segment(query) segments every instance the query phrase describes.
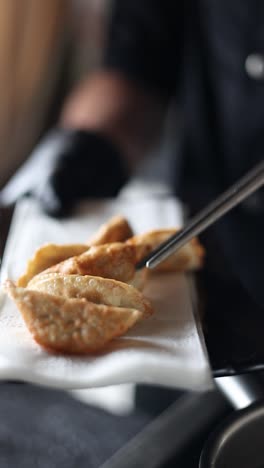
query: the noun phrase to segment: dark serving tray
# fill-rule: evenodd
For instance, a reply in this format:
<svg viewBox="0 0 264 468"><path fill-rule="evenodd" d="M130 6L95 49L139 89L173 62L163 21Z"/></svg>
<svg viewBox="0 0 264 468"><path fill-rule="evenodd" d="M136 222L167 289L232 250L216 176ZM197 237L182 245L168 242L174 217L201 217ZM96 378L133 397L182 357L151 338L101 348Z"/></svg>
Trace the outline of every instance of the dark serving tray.
<svg viewBox="0 0 264 468"><path fill-rule="evenodd" d="M225 275L220 274L214 264L209 259L202 270L196 274L198 295L200 304L202 328L207 349L213 371L215 377L227 376L256 371L264 370L264 341L263 337L264 323L264 309L257 304L249 295L240 282L233 277L228 275L228 266ZM207 250L207 254L217 248L211 240L209 230L205 239L201 239Z"/></svg>
<svg viewBox="0 0 264 468"><path fill-rule="evenodd" d="M253 304L246 292L240 285L223 281L219 281L219 277L206 268L196 275L199 304L199 312L198 317L204 337L214 377L233 375L255 371L264 370L264 340L263 336L264 324L264 310ZM14 209L14 206L0 207L0 259L2 258Z"/></svg>

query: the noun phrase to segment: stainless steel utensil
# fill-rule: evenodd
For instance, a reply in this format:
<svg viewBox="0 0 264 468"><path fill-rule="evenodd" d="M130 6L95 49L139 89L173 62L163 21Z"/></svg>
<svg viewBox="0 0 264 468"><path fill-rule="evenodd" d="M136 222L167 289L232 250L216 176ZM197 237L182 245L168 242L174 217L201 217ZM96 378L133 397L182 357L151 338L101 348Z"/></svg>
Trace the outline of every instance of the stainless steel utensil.
<svg viewBox="0 0 264 468"><path fill-rule="evenodd" d="M163 243L146 257L138 263L137 268L138 269L145 267L152 269L162 262L173 253L179 249L191 239L199 234L240 203L247 197L260 188L264 183L264 161L263 161L257 165L243 177L196 215L192 218L186 226L176 234L172 236Z"/></svg>

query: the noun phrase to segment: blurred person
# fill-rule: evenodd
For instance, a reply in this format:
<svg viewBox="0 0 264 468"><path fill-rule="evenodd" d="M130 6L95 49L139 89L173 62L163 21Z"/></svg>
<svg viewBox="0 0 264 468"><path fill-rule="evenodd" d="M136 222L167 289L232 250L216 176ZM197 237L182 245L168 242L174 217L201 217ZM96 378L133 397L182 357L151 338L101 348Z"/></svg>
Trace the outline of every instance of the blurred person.
<svg viewBox="0 0 264 468"><path fill-rule="evenodd" d="M248 1L236 0L228 1L188 0L184 2L153 0L115 0L113 5L105 48L104 60L100 68L76 87L65 102L58 125L42 141L26 164L2 191L2 202L11 202L24 192L31 192L39 199L45 211L54 216L65 215L78 199L93 196L115 196L143 157L156 145L161 132L168 107L172 99L176 101L183 120L181 143L174 180L175 192L194 214L263 158L264 138L264 49L263 21L264 5L260 0ZM263 215L264 205L263 192L259 191L210 229L210 239L204 238L208 253L206 269L210 272L209 279L216 276L219 287L217 302L224 308L225 291L231 294L230 304L252 310L262 316L264 300L262 282L264 220ZM247 330L240 310L243 333ZM225 285L228 289L221 289Z"/></svg>

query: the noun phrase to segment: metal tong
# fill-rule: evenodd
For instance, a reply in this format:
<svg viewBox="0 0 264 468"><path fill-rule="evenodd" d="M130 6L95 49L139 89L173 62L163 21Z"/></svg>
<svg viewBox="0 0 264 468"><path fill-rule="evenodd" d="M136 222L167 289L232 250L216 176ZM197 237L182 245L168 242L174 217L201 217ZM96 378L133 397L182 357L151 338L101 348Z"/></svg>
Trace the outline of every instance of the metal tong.
<svg viewBox="0 0 264 468"><path fill-rule="evenodd" d="M191 219L184 228L174 235L170 237L147 256L137 264L137 270L146 267L151 269L155 267L193 238L198 235L250 195L260 188L264 183L264 160L258 164L244 176Z"/></svg>

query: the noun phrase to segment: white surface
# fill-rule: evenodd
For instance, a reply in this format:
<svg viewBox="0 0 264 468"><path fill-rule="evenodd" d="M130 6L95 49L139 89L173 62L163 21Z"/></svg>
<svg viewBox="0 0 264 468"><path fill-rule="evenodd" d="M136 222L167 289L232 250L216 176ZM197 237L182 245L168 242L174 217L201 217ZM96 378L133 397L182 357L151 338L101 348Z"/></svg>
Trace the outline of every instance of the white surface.
<svg viewBox="0 0 264 468"><path fill-rule="evenodd" d="M102 408L108 411L118 415L125 415L130 414L134 411L135 407L135 384L121 384L123 385L118 385L103 387L101 388L77 389L68 392L75 398L87 404Z"/></svg>
<svg viewBox="0 0 264 468"><path fill-rule="evenodd" d="M135 382L150 383L195 390L207 390L213 386L210 370L205 350L198 334L193 314L191 301L186 279L183 275L168 274L152 278L144 293L152 301L155 311L153 316L135 326L127 335L112 342L110 350L95 357L66 357L47 353L32 340L14 304L6 296L2 296L0 306L0 379L19 379L65 389L74 388L89 388ZM128 218L136 232L142 232L148 229L180 225L181 213L178 205L173 198L154 199L148 198L141 200L135 198L134 202L125 197L114 201L91 202L82 207L74 218L61 222L45 217L39 210L37 204L29 200L21 201L17 207L8 242L1 272L2 280L7 277L15 280L24 269L27 259L31 256L36 248L45 242L65 243L70 242L83 242L103 222L115 214L123 214Z"/></svg>

